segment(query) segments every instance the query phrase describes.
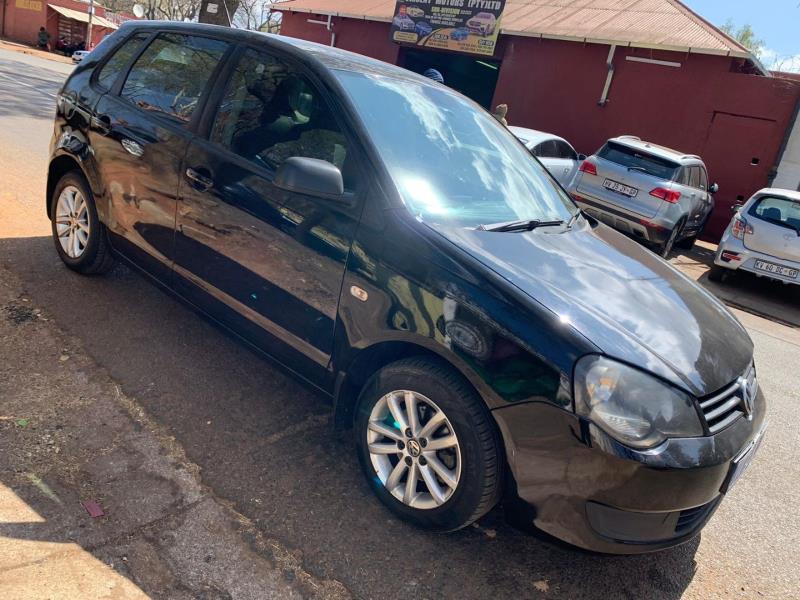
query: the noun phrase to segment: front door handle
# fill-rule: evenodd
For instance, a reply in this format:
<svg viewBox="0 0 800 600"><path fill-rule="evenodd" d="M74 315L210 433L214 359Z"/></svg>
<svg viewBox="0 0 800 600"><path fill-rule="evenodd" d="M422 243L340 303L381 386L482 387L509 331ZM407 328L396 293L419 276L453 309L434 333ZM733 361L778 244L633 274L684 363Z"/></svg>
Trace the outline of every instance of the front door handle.
<svg viewBox="0 0 800 600"><path fill-rule="evenodd" d="M187 168L185 174L188 180L192 182L193 186L199 191L205 191L213 187L213 180L209 177L192 168Z"/></svg>
<svg viewBox="0 0 800 600"><path fill-rule="evenodd" d="M144 153L144 148L137 142L128 138L122 138L120 143L127 152L135 157L141 157Z"/></svg>
<svg viewBox="0 0 800 600"><path fill-rule="evenodd" d="M90 118L90 127L98 131L103 135L107 135L111 130L111 119L106 115L92 115Z"/></svg>

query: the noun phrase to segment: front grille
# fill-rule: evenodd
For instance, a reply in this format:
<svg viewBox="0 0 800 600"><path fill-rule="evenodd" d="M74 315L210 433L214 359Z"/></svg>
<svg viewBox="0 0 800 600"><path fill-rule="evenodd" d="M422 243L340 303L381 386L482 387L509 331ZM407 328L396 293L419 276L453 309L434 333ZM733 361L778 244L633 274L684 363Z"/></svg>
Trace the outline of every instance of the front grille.
<svg viewBox="0 0 800 600"><path fill-rule="evenodd" d="M724 429L741 417L750 414L757 389L757 383L755 377L755 368L751 365L744 375L719 392L700 400L700 407L704 417L710 433L714 434ZM749 394L749 407L745 397L745 393Z"/></svg>
<svg viewBox="0 0 800 600"><path fill-rule="evenodd" d="M686 534L693 530L704 520L717 504L718 498L711 502L691 509L687 509L680 512L675 528L675 535L681 535Z"/></svg>

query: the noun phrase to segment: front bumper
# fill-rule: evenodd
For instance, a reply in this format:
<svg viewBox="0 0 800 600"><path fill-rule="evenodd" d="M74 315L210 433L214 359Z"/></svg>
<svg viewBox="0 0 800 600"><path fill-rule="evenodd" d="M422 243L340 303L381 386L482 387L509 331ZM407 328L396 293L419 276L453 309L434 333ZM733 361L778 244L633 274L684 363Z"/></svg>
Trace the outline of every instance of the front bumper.
<svg viewBox="0 0 800 600"><path fill-rule="evenodd" d="M785 267L800 270L800 263L793 261L782 259L746 248L742 240L734 237L728 229L720 240L713 264L729 269L745 271L777 281L793 284L800 285L800 277L792 278L755 269L755 261L760 260Z"/></svg>
<svg viewBox="0 0 800 600"><path fill-rule="evenodd" d="M532 526L567 543L596 552L627 554L655 551L683 543L694 537L711 517L727 491L734 460L762 433L766 409L763 394L759 390L751 420L741 417L716 435L696 438L670 439L654 449L637 451L620 444L585 419L551 404L535 402L498 409L493 412L503 436L509 463L516 485L516 493Z"/></svg>

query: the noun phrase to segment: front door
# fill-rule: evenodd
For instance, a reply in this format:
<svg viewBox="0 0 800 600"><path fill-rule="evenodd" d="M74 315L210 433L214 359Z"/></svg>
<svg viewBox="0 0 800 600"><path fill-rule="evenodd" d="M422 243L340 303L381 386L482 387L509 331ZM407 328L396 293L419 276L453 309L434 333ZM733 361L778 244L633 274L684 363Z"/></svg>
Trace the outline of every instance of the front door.
<svg viewBox="0 0 800 600"><path fill-rule="evenodd" d="M247 49L233 71L209 127L207 139L195 139L187 152L177 214L175 272L179 291L224 323L313 382L322 382L330 359L340 290L350 245L355 234L359 214L353 165L355 158L343 130L318 88L297 68L262 50ZM304 156L326 160L343 170L346 192L344 201L338 202L281 190L272 184L277 168L289 156Z"/></svg>
<svg viewBox="0 0 800 600"><path fill-rule="evenodd" d="M161 33L152 39L133 64L125 80L115 83L113 89L102 97L96 105L90 140L97 156L108 201L108 213L105 218L114 248L160 279L166 279L171 271L176 204L180 169L189 141L193 136L192 125L207 82L220 62L228 44L217 40L174 33Z"/></svg>

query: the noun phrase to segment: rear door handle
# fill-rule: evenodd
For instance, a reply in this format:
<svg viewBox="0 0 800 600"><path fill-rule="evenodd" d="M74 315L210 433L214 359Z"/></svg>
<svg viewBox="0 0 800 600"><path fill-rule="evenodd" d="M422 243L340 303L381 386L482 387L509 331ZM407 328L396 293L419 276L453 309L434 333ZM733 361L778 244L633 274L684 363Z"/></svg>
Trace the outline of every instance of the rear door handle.
<svg viewBox="0 0 800 600"><path fill-rule="evenodd" d="M135 157L141 157L144 153L144 148L137 142L128 138L122 138L120 143L127 152Z"/></svg>
<svg viewBox="0 0 800 600"><path fill-rule="evenodd" d="M213 180L209 177L192 168L187 168L185 174L188 180L192 182L193 186L196 189L200 191L205 191L213 187Z"/></svg>

